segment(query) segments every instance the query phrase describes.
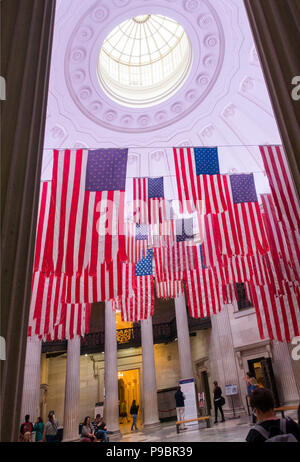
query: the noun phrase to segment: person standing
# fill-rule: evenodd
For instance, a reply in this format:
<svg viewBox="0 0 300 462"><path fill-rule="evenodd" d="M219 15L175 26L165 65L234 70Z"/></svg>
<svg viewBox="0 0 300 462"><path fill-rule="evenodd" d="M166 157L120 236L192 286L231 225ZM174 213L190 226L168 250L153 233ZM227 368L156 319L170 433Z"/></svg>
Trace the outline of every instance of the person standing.
<svg viewBox="0 0 300 462"><path fill-rule="evenodd" d="M214 387L213 391L214 395L215 418L215 422L213 423L217 424L218 422L218 411L219 409L222 418L221 422L225 422L224 414L223 411L222 407L225 403L225 399L222 396L222 391L220 387L218 386L218 382L216 381L214 381Z"/></svg>
<svg viewBox="0 0 300 462"><path fill-rule="evenodd" d="M21 425L20 430L20 440L23 440L24 438L25 433L27 433L29 432L31 436L31 434L33 430L33 425L31 421L30 423L30 415L25 415L25 422Z"/></svg>
<svg viewBox="0 0 300 462"><path fill-rule="evenodd" d="M57 419L56 419L53 411L49 413L48 418L48 422L45 424L44 429L43 441L50 442L57 442L57 437L58 423Z"/></svg>
<svg viewBox="0 0 300 462"><path fill-rule="evenodd" d="M36 436L35 441L38 442L42 442L43 440L43 434L44 426L43 421L41 417L38 417L32 430L36 432Z"/></svg>
<svg viewBox="0 0 300 462"><path fill-rule="evenodd" d="M138 412L139 408L139 405L137 405L135 400L133 400L130 410L130 414L132 415L133 420L131 428L131 431L133 431L133 427L135 427L135 430L138 431L137 424L136 425Z"/></svg>
<svg viewBox="0 0 300 462"><path fill-rule="evenodd" d="M181 421L184 420L185 414L185 402L184 404L185 397L182 391L180 386L178 386L175 395L176 408L177 416L177 421ZM184 424L180 424L179 428L182 430L186 430L187 428Z"/></svg>

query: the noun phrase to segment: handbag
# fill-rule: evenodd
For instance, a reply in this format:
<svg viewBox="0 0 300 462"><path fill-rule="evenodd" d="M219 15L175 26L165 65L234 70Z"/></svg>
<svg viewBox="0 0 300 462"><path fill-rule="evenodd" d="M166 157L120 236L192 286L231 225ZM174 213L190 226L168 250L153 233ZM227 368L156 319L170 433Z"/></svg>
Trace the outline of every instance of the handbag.
<svg viewBox="0 0 300 462"><path fill-rule="evenodd" d="M220 404L222 407L225 403L225 398L222 396L221 396L220 400Z"/></svg>

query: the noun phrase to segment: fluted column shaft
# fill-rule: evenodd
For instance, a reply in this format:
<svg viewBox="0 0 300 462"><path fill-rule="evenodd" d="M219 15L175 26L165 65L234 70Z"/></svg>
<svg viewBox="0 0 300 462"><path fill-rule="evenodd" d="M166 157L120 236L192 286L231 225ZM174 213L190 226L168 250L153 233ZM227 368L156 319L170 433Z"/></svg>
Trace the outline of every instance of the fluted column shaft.
<svg viewBox="0 0 300 462"><path fill-rule="evenodd" d="M190 342L188 322L184 293L181 293L179 297L175 298L175 306L176 320L177 332L178 346L180 369L181 379L191 378L194 376L193 371L193 367L191 351Z"/></svg>
<svg viewBox="0 0 300 462"><path fill-rule="evenodd" d="M144 401L143 405L144 411L144 429L158 426L160 423L158 413L157 389L156 385L155 362L154 357L153 334L152 319L151 317L141 321L141 333L142 353L143 375L143 391Z"/></svg>
<svg viewBox="0 0 300 462"><path fill-rule="evenodd" d="M40 382L41 360L41 340L37 339L27 338L26 354L24 375L23 392L22 398L21 419L22 423L26 414L29 414L32 422L40 415L40 408L39 404L40 400Z"/></svg>
<svg viewBox="0 0 300 462"><path fill-rule="evenodd" d="M79 439L78 429L79 423L80 386L80 336L76 336L74 339L68 340L67 359L66 373L65 394L64 419L63 441L74 441Z"/></svg>
<svg viewBox="0 0 300 462"><path fill-rule="evenodd" d="M105 305L105 397L104 406L105 420L108 430L117 434L120 434L119 423L118 394L118 375L117 352L116 323L116 314L112 307L111 302L106 302Z"/></svg>

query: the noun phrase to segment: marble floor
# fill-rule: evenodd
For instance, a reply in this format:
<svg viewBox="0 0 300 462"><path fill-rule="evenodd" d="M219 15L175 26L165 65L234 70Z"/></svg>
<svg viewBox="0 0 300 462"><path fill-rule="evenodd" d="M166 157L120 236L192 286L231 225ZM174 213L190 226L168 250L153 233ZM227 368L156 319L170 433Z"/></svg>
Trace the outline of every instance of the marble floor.
<svg viewBox="0 0 300 462"><path fill-rule="evenodd" d="M117 441L129 443L136 442L219 442L245 442L245 439L251 427L249 421L245 418L242 419L234 419L215 425L212 424L211 428L206 428L206 425L201 423L200 425L193 426L177 434L176 429L175 422L170 422L162 424L161 427L150 432L144 432L141 427L138 432L130 432L130 426L121 426L122 438L114 441ZM296 420L296 413L289 413L290 417Z"/></svg>

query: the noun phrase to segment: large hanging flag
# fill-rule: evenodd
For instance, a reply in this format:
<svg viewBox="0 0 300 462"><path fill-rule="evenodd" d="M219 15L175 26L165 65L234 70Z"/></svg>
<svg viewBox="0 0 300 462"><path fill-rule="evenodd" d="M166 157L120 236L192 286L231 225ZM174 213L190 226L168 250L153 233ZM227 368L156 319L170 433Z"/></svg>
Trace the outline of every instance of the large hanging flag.
<svg viewBox="0 0 300 462"><path fill-rule="evenodd" d="M76 151L66 150L62 151L54 150L53 173L50 212L46 241L46 255L43 262L42 270L49 274L53 272L58 275L64 273L70 275L83 273L85 267L89 265L91 274L95 274L98 263L106 262L108 264L119 255L121 260L126 260L124 233L118 233L119 222L124 223L124 207L126 172L128 149L102 149L91 151L81 149Z"/></svg>
<svg viewBox="0 0 300 462"><path fill-rule="evenodd" d="M218 213L226 210L227 208L219 167L218 153L217 148L173 148L178 194L180 209L180 213Z"/></svg>
<svg viewBox="0 0 300 462"><path fill-rule="evenodd" d="M30 310L28 336L37 337L45 341L54 341L58 340L71 339L78 335L83 336L89 332L89 328L91 305L88 303L64 303L60 300L65 298L66 284L66 279L64 275L58 276L52 274L48 277L44 273L38 272L34 272L32 280L32 288Z"/></svg>
<svg viewBox="0 0 300 462"><path fill-rule="evenodd" d="M152 316L154 311L154 297L153 274L152 262L153 258L153 250L149 249L146 257L134 265L134 277L128 292L133 291L133 295L131 296L126 293L124 293L119 297L113 301L113 308L121 311L121 317L123 321L134 322L138 322L138 321ZM130 268L130 264L125 266L125 276L128 271L132 274ZM126 278L124 282L126 285Z"/></svg>
<svg viewBox="0 0 300 462"><path fill-rule="evenodd" d="M279 220L288 223L291 228L299 233L300 231L300 208L287 160L282 146L260 146L260 150L271 189L278 215Z"/></svg>
<svg viewBox="0 0 300 462"><path fill-rule="evenodd" d="M268 251L269 249L262 218L257 197L253 174L236 174L234 175L230 175L230 180L236 227L239 240L243 250L243 255L254 255L257 251L262 254Z"/></svg>

